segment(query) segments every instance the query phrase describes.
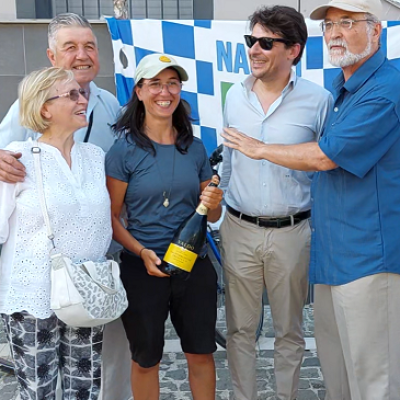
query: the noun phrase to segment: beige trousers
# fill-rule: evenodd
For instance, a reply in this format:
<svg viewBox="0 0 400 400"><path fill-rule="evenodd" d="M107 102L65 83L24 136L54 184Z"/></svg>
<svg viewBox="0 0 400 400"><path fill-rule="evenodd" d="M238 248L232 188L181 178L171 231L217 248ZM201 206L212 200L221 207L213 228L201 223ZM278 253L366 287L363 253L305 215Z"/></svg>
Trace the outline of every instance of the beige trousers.
<svg viewBox="0 0 400 400"><path fill-rule="evenodd" d="M226 306L228 333L227 340L228 361L236 400L257 400L255 334L261 310L263 288L266 286L272 314L275 333L275 375L277 390L277 400L294 400L297 395L299 373L305 345L302 329L302 312L307 296L310 241L310 229L308 219L294 226L282 228L262 228L233 216L227 212L220 228L222 247L222 255L226 288Z"/></svg>
<svg viewBox="0 0 400 400"><path fill-rule="evenodd" d="M400 400L400 275L383 273L365 277L344 285L337 286L315 285L315 334L320 361L327 391L326 400Z"/></svg>

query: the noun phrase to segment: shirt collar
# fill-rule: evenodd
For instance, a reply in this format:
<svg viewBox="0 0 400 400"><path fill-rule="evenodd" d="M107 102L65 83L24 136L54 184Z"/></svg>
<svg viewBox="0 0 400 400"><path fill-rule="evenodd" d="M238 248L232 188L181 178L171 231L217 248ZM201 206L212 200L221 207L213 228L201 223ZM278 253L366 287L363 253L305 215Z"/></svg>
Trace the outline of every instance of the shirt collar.
<svg viewBox="0 0 400 400"><path fill-rule="evenodd" d="M350 93L354 93L360 89L364 84L381 66L385 60L385 56L380 48L375 54L371 57L355 71L348 81L345 82L343 72L342 72L334 79L333 84L333 88L338 95L340 91L343 88Z"/></svg>
<svg viewBox="0 0 400 400"><path fill-rule="evenodd" d="M100 90L94 82L92 80L89 85L90 89L90 93L94 95L94 96L98 96L100 94Z"/></svg>
<svg viewBox="0 0 400 400"><path fill-rule="evenodd" d="M297 82L297 76L295 71L292 67L290 77L288 82L284 89L282 90L282 94L283 96L287 94L287 92L291 90L296 86ZM243 90L247 93L247 96L252 90L252 88L256 79L251 73L249 76L248 76L241 82Z"/></svg>
<svg viewBox="0 0 400 400"><path fill-rule="evenodd" d="M99 100L100 94L100 90L94 82L92 81L89 86L90 88L90 94L89 98L87 114L90 115L90 114Z"/></svg>

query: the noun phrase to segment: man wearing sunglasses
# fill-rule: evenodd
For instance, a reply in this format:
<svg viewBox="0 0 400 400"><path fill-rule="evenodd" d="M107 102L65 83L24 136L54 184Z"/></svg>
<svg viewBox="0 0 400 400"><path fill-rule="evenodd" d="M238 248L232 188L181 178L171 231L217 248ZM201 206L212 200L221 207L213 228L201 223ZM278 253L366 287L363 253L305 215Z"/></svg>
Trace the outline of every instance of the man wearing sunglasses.
<svg viewBox="0 0 400 400"><path fill-rule="evenodd" d="M98 87L93 81L100 70L97 40L88 21L82 16L72 13L58 14L49 24L48 31L48 37L49 47L47 51L47 55L52 65L72 70L77 81L81 87L81 92L88 100L87 116L88 126L75 132L74 137L76 141L87 141L100 147L107 152L115 140L111 126L114 122L120 109L118 101L111 93ZM117 320L105 326L103 345L103 365L102 396L103 400L127 400L131 397L130 382L130 361L128 345L121 321ZM0 149L6 146L13 141L21 141L26 140L30 137L35 138L37 134L24 128L19 125L19 104L17 100L12 106L0 125ZM0 173L0 180L11 183L23 181L25 176L24 167L17 159L22 155L0 150ZM79 97L79 91L74 90L54 97L68 97L72 101L77 101ZM120 246L113 242L109 252L113 254L119 250Z"/></svg>
<svg viewBox="0 0 400 400"><path fill-rule="evenodd" d="M320 171L315 174L312 187L312 225L310 279L315 285L315 335L327 392L326 400L394 400L400 398L400 264L399 260L400 220L400 72L388 61L380 47L382 6L380 0L334 0L317 8L311 14L311 19L320 20L331 63L342 70L333 83L334 106L319 142L288 145L264 143L232 129L227 129L223 135L228 141L225 145L257 160L267 160L278 165L305 171Z"/></svg>
<svg viewBox="0 0 400 400"><path fill-rule="evenodd" d="M227 211L220 229L222 242L224 269L226 280L226 306L228 330L227 341L228 359L236 400L257 400L255 334L262 303L263 288L266 286L272 313L275 333L275 360L274 365L278 400L294 400L297 395L299 376L305 344L302 329L302 311L307 298L310 237L310 186L312 174L278 166L267 161L255 161L234 150L225 147L221 185L225 191ZM262 142L293 144L317 140L322 131L331 101L331 95L320 86L296 76L294 67L300 61L307 38L307 29L303 16L293 8L281 6L257 10L250 19L251 34L245 36L252 72L243 82L234 85L227 94L225 113L225 126L242 131Z"/></svg>

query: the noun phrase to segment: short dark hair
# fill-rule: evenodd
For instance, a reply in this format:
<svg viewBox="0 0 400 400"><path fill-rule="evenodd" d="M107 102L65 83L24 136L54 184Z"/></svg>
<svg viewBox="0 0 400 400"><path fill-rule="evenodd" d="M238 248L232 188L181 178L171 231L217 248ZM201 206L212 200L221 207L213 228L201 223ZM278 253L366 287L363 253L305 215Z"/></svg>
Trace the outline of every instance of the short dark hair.
<svg viewBox="0 0 400 400"><path fill-rule="evenodd" d="M140 101L134 88L131 98L124 108L116 123L112 127L115 133L120 137L124 135L131 138L135 142L138 147L149 151L155 156L156 150L150 139L146 134L143 127L146 112L144 104ZM175 146L180 153L185 154L193 141L193 134L192 121L190 117L190 109L185 101L181 98L179 103L172 116L173 120L172 123L177 132L177 136ZM141 80L136 86L142 87Z"/></svg>
<svg viewBox="0 0 400 400"><path fill-rule="evenodd" d="M307 26L304 18L302 14L292 7L275 5L271 7L262 7L256 10L250 17L250 27L252 30L257 23L274 33L281 36L288 41L287 48L296 44L300 44L300 50L299 54L293 62L293 65L297 65L301 58L308 36Z"/></svg>

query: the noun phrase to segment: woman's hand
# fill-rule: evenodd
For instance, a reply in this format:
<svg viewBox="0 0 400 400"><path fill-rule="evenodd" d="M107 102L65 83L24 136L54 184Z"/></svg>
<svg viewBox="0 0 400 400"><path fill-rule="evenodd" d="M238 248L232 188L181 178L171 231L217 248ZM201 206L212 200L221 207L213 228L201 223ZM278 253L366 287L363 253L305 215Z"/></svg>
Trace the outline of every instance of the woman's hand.
<svg viewBox="0 0 400 400"><path fill-rule="evenodd" d="M200 197L201 202L210 210L214 210L217 209L223 197L223 191L217 187L211 186L206 186L202 192L201 196Z"/></svg>
<svg viewBox="0 0 400 400"><path fill-rule="evenodd" d="M163 272L156 266L161 264L161 260L160 259L155 252L149 249L145 248L140 251L140 256L143 261L149 275L159 277L169 277L169 275L163 273Z"/></svg>

